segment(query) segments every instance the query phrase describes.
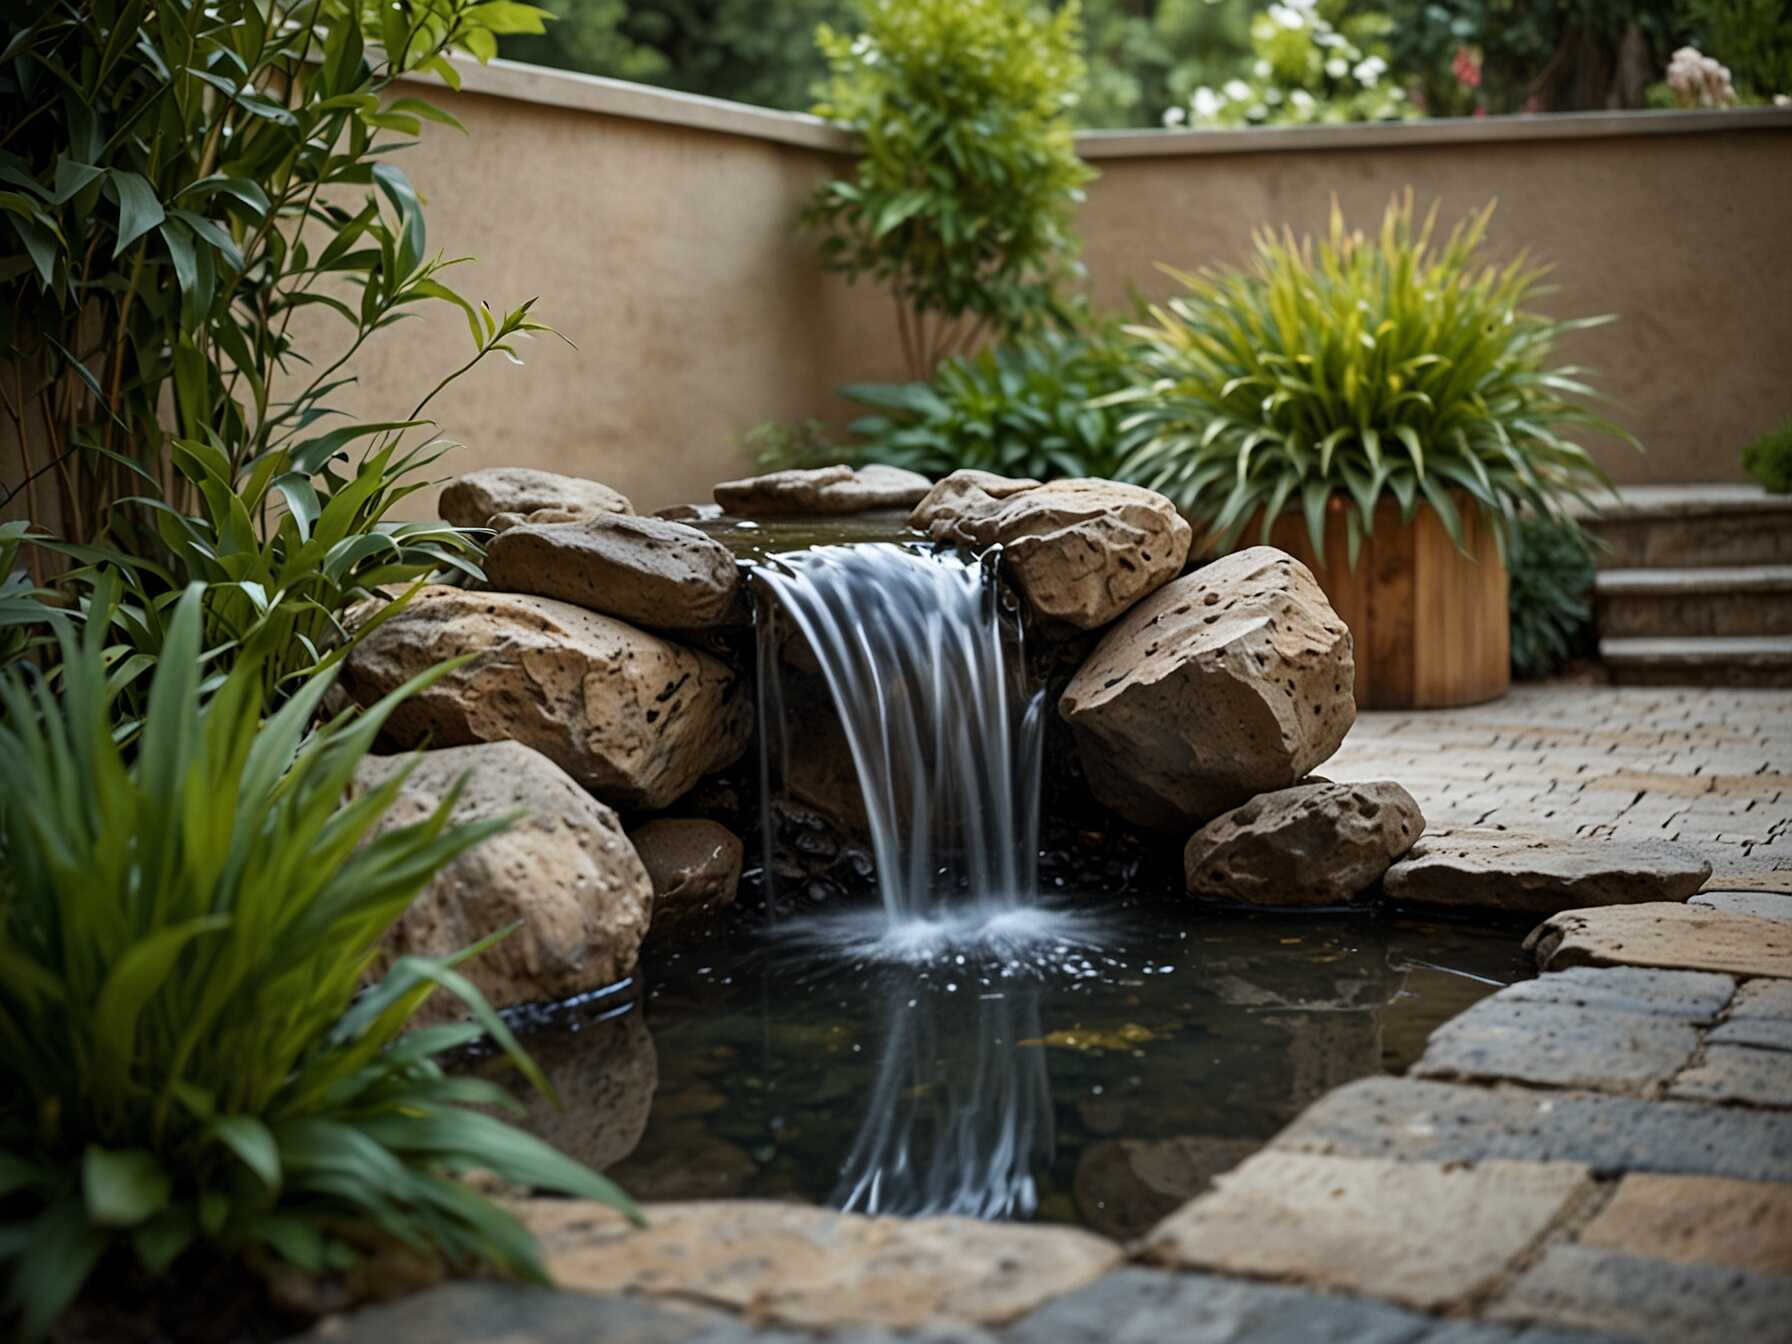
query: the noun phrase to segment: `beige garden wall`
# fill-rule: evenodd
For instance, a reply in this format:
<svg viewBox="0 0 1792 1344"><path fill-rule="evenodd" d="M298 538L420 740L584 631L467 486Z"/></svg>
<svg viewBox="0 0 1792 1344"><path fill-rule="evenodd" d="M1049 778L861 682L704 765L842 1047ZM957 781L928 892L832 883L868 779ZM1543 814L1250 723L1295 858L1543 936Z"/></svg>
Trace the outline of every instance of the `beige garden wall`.
<svg viewBox="0 0 1792 1344"><path fill-rule="evenodd" d="M443 433L464 443L446 469L520 463L600 478L646 508L706 496L712 481L748 469L738 436L764 418L851 418L831 389L844 382L901 376L889 304L879 292L823 273L795 218L814 184L846 165L847 137L811 119L528 67L468 68L464 92L431 91L471 132L432 127L402 161L427 201L431 248L478 258L456 272L461 288L499 308L538 295L538 312L574 344L539 338L526 348L524 369L493 359L434 404ZM1410 184L1456 214L1498 196L1493 245L1503 255L1524 245L1557 263L1558 291L1547 302L1558 314L1619 313L1618 325L1581 336L1572 356L1596 367L1649 451L1599 450L1623 482L1734 479L1738 445L1792 411L1792 111L1564 117L1319 130L1084 135L1078 142L1099 172L1080 221L1094 296L1103 305L1123 304L1129 284L1154 297L1170 288L1154 262L1190 267L1241 257L1257 224L1321 227L1333 191L1354 217L1373 221L1390 194ZM447 309L385 332L359 361L351 406L371 419L398 418L469 349L461 317Z"/></svg>

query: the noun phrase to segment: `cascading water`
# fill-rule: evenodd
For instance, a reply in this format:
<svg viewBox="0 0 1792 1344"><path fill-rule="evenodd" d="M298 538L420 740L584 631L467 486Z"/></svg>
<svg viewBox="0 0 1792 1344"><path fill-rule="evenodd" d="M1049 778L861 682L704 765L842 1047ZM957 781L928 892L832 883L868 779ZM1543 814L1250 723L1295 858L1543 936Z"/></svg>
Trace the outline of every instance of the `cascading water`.
<svg viewBox="0 0 1792 1344"><path fill-rule="evenodd" d="M759 663L766 799L775 766L789 758L781 622L787 620L815 657L844 731L863 798L883 906L886 952L919 951L973 919L993 937L1015 932L1035 899L1043 696L1027 693L1021 668L1019 620L1004 607L989 561L891 543L820 547L773 557L755 571L774 603L761 607Z"/></svg>

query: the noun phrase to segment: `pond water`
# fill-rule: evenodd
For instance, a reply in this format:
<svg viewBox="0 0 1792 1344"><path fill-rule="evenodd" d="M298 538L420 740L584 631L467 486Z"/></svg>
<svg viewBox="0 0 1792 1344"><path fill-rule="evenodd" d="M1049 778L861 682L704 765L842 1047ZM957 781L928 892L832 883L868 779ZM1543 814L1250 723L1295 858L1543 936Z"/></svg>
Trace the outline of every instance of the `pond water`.
<svg viewBox="0 0 1792 1344"><path fill-rule="evenodd" d="M1085 918L1061 941L1038 944L1019 962L955 950L911 965L872 964L814 950L801 935L813 912L775 923L763 910L744 909L712 940L647 956L635 1007L601 1022L603 1001L546 1020L524 1037L568 1101L564 1113L533 1102L525 1124L610 1174L639 1200L733 1197L788 1199L887 1213L949 1212L1080 1224L1119 1237L1139 1234L1264 1143L1322 1092L1357 1077L1407 1068L1433 1027L1523 974L1517 927L1397 914L1276 915L1214 911L1178 898L1133 897L1111 906L1089 896L1075 903Z"/></svg>

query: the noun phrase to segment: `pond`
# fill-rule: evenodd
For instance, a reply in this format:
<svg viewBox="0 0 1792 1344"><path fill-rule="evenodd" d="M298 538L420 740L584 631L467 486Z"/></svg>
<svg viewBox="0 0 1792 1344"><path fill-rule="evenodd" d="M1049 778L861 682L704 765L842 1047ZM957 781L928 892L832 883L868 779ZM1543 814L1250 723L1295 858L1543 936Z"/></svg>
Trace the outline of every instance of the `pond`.
<svg viewBox="0 0 1792 1344"><path fill-rule="evenodd" d="M1076 940L1050 944L1019 963L953 951L914 965L876 964L809 952L790 926L811 918L744 910L713 938L645 958L638 1002L606 1021L599 1005L551 1015L525 1037L569 1103L562 1114L535 1100L525 1123L574 1154L599 1164L638 1200L738 1197L787 1199L887 1213L949 1212L1076 1223L1119 1238L1141 1233L1260 1146L1324 1091L1360 1076L1406 1069L1436 1025L1525 973L1517 927L1393 913L1280 915L1215 911L1182 898L1133 896L1108 909L1086 897L1077 908L1102 910Z"/></svg>

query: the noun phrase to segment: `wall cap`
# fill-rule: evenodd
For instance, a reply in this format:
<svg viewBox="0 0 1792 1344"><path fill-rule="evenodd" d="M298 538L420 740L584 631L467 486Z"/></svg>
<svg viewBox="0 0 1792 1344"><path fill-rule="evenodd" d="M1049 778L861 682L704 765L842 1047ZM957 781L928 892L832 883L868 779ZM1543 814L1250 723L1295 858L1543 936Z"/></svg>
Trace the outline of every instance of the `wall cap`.
<svg viewBox="0 0 1792 1344"><path fill-rule="evenodd" d="M1079 154L1089 160L1440 145L1792 129L1792 109L1770 108L1564 113L1308 127L1274 127L1187 131L1149 130L1083 131L1075 136ZM498 59L486 65L456 58L466 92L593 113L689 127L832 152L850 153L855 139L849 132L811 115L776 110L619 80Z"/></svg>

